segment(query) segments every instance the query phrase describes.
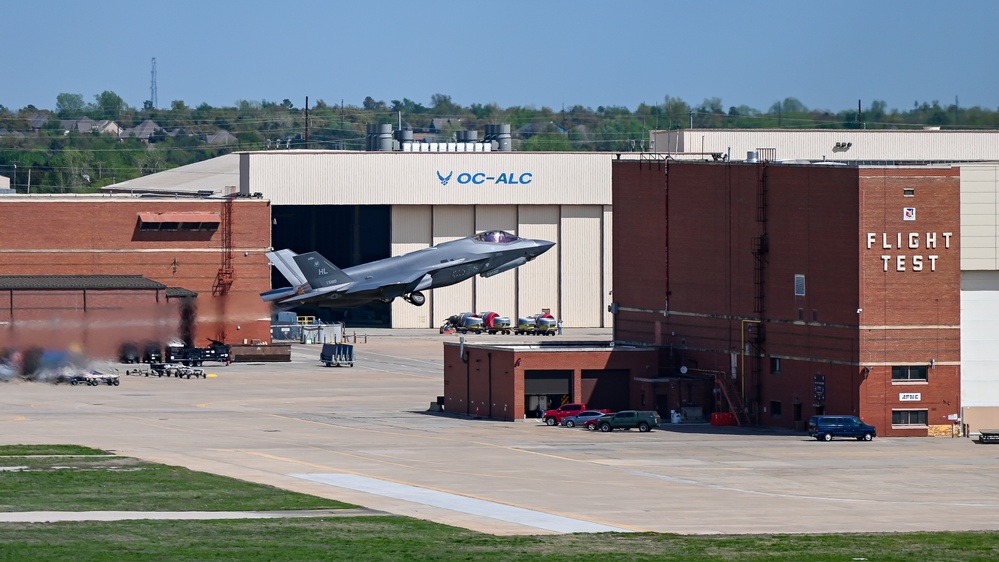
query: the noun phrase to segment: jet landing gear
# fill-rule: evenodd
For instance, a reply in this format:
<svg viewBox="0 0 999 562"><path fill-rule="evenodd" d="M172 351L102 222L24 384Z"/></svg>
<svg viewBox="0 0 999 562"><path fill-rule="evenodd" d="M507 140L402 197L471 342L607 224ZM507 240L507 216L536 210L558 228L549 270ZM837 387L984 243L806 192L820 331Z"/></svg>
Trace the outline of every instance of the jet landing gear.
<svg viewBox="0 0 999 562"><path fill-rule="evenodd" d="M415 291L403 297L406 301L416 306L420 306L424 305L426 301L426 297L423 293L418 291Z"/></svg>

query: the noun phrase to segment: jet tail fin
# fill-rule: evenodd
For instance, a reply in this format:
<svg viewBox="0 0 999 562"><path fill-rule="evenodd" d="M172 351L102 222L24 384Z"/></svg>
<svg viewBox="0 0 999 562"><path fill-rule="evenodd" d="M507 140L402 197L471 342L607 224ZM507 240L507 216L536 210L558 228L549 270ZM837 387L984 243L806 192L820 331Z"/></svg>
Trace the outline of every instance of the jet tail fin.
<svg viewBox="0 0 999 562"><path fill-rule="evenodd" d="M307 281L301 270L294 259L297 255L293 251L286 249L276 251L265 254L269 260L295 288L304 285Z"/></svg>
<svg viewBox="0 0 999 562"><path fill-rule="evenodd" d="M349 283L354 281L351 277L338 268L317 252L311 252L293 257L300 271L313 289Z"/></svg>

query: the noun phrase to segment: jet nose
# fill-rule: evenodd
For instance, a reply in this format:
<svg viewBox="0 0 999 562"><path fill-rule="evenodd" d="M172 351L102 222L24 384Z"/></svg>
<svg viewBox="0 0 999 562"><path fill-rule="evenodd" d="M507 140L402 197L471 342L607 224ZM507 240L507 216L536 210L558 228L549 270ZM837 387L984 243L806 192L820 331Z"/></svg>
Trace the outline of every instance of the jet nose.
<svg viewBox="0 0 999 562"><path fill-rule="evenodd" d="M532 240L535 244L536 249L531 252L531 257L535 257L544 253L555 245L555 243L549 241L538 239Z"/></svg>

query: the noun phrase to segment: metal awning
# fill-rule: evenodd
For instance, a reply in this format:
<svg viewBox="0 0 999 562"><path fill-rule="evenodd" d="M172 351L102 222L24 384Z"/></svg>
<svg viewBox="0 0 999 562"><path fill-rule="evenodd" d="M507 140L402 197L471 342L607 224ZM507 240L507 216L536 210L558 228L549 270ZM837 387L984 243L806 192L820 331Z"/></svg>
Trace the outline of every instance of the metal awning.
<svg viewBox="0 0 999 562"><path fill-rule="evenodd" d="M166 212L162 213L148 212L139 212L138 216L141 223L140 230L169 230L192 231L217 231L221 220L220 214L208 212Z"/></svg>
<svg viewBox="0 0 999 562"><path fill-rule="evenodd" d="M0 289L7 290L154 290L162 290L168 288L164 284L151 280L140 275L0 275Z"/></svg>

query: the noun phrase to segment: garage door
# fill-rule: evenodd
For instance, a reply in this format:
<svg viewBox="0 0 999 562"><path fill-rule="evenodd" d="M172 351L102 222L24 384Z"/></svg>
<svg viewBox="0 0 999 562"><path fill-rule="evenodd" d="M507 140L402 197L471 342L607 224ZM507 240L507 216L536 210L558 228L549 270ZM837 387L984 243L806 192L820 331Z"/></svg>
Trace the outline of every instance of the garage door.
<svg viewBox="0 0 999 562"><path fill-rule="evenodd" d="M527 370L524 375L525 391L525 395L571 395L572 370Z"/></svg>
<svg viewBox="0 0 999 562"><path fill-rule="evenodd" d="M591 408L606 409L617 411L630 408L629 384L630 378L630 372L624 368L616 370L583 370L581 383L582 389L582 395L581 400Z"/></svg>

